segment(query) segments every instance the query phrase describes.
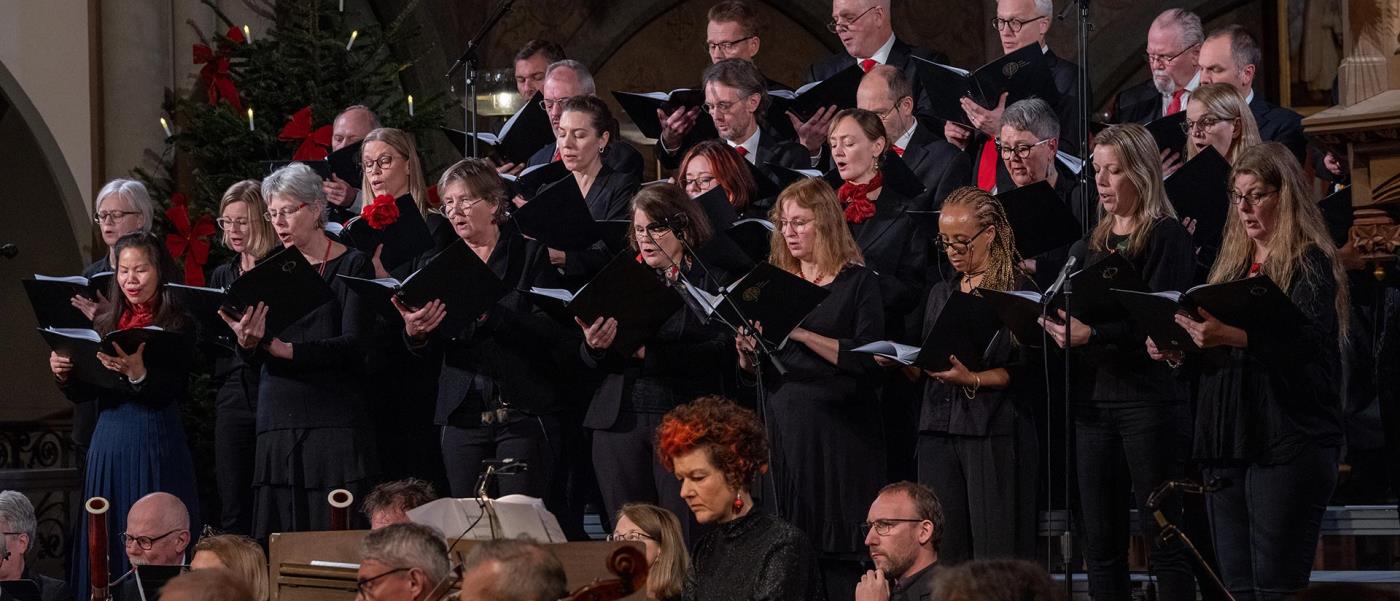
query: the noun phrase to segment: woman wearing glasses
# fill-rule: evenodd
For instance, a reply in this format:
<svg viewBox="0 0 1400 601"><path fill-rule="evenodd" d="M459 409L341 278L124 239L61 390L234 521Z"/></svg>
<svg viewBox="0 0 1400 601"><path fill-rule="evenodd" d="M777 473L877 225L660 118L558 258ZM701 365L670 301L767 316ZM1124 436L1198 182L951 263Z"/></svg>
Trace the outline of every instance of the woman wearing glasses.
<svg viewBox="0 0 1400 601"><path fill-rule="evenodd" d="M702 320L703 310L686 287L693 285L713 293L723 274L708 272L689 252L708 241L713 233L704 212L679 188L670 184L655 184L640 191L633 201L631 246L641 261L686 302L637 349L620 352L612 347L618 331L618 321L607 315L591 323L577 322L584 339L580 354L584 364L602 374L602 380L593 397L582 425L592 430L593 460L606 511L613 515L626 503L643 502L661 505L679 516L686 515L686 507L679 493L680 483L656 462L654 432L665 412L702 395L722 393L733 365L732 342L718 320ZM694 522L687 519L683 525L688 538Z"/></svg>
<svg viewBox="0 0 1400 601"><path fill-rule="evenodd" d="M380 468L366 413L363 373L372 319L361 301L337 275L373 278L370 256L327 238L324 229L326 200L319 176L306 165L295 163L279 169L263 180L261 190L269 211L265 214L283 247L295 247L330 286L334 298L267 340L264 327L270 308L260 303L237 318L220 313L235 335L238 357L260 371L257 404L257 435L254 470L254 536L261 539L271 533L324 529L329 523L328 491L342 487L361 497Z"/></svg>
<svg viewBox="0 0 1400 601"><path fill-rule="evenodd" d="M649 570L646 588L646 598L651 601L671 601L680 599L683 586L689 567L689 557L681 531L681 523L675 515L665 508L653 505L635 503L624 505L615 518L613 533L608 536L608 541L623 541L643 543Z"/></svg>
<svg viewBox="0 0 1400 601"><path fill-rule="evenodd" d="M1059 348L1074 349L1078 372L1095 374L1075 382L1075 428L1079 493L1084 516L1085 553L1091 593L1097 598L1128 599L1129 577L1127 566L1129 503L1126 489L1132 487L1142 533L1154 542L1150 549L1150 568L1158 583L1159 597L1166 600L1195 599L1195 584L1186 549L1177 541L1162 543L1157 537L1158 527L1146 505L1148 497L1163 481L1182 477L1189 440L1186 395L1165 365L1151 360L1143 348L1144 336L1126 320L1085 324L1059 311L1058 319L1043 320L1042 326ZM1106 215L1086 239L1076 243L1069 253L1087 267L1115 252L1127 259L1152 291L1184 291L1193 284L1194 251L1189 234L1178 220L1164 192L1156 143L1144 126L1131 124L1111 126L1097 136L1092 157L1100 203ZM1181 511L1180 497L1170 497L1158 509L1172 522L1178 522Z"/></svg>
<svg viewBox="0 0 1400 601"><path fill-rule="evenodd" d="M553 354L561 333L557 322L534 306L522 291L537 285L535 277L549 267L541 247L502 227L508 202L505 186L490 162L468 158L449 167L437 182L443 198L442 210L460 239L510 290L484 313L446 322L454 325L451 332L441 326L449 315L463 310L434 300L421 307L405 307L395 298L394 303L404 321L402 337L410 353L425 363L439 364L434 424L440 427L441 452L452 497L474 497L485 459L510 458L529 464L527 472L497 476L498 489L492 495L523 494L544 499L558 453L560 405L553 377L559 370ZM415 270L428 262L421 258L414 266Z"/></svg>
<svg viewBox="0 0 1400 601"><path fill-rule="evenodd" d="M772 218L782 236L773 238L770 263L830 292L826 299L804 319L775 354L788 370L781 378L769 365L763 368L767 399L764 411L773 441L773 478L777 496L771 508L806 532L818 552L829 591L843 591L840 596L848 595L864 572L859 563L865 554L864 537L858 526L866 516L866 500L874 498L886 479L884 430L876 392L881 374L871 355L850 352L853 348L885 338L885 328L882 296L876 273L863 265L862 253L851 236L835 194L826 182L811 178L791 185L779 196ZM755 339L743 335L736 341L742 370L753 372Z"/></svg>
<svg viewBox="0 0 1400 601"><path fill-rule="evenodd" d="M723 189L738 218L765 218L769 209L756 197L758 193L754 176L745 160L730 146L719 140L704 140L689 149L682 160L678 171L681 175L679 184L691 198L697 197L718 186ZM712 224L717 228L725 228L730 224Z"/></svg>
<svg viewBox="0 0 1400 601"><path fill-rule="evenodd" d="M259 369L243 362L229 347L216 348L214 372L216 381L215 424L215 452L216 478L220 501L220 529L228 532L251 533L253 458L256 445L256 409ZM217 222L222 232L222 243L236 254L229 261L215 268L210 276L209 285L216 288L226 288L243 273L250 269L276 245L277 237L264 215L267 211L258 180L245 180L234 184L224 193Z"/></svg>
<svg viewBox="0 0 1400 601"><path fill-rule="evenodd" d="M1305 318L1298 327L1279 324L1243 329L1202 311L1200 322L1179 314L1176 319L1198 347L1223 349L1223 362L1189 362L1198 376L1194 458L1203 462L1205 481L1232 483L1207 496L1207 508L1224 584L1236 598L1278 599L1307 587L1322 518L1336 483L1343 435L1340 394L1349 305L1347 280L1323 218L1310 193L1302 168L1285 145L1267 143L1244 150L1236 159L1230 178L1234 206L1228 217L1222 247L1208 277L1211 284L1265 275L1286 292ZM1148 340L1148 351L1156 358L1182 361L1182 353L1162 353Z"/></svg>
<svg viewBox="0 0 1400 601"><path fill-rule="evenodd" d="M1007 328L998 331L981 357L951 357L949 370L927 373L918 424L918 481L938 491L946 517L939 553L939 560L952 565L966 560L1032 556L1034 550L1038 445L1029 400L1037 398L1038 376ZM1001 205L992 195L973 186L956 190L944 200L939 217L939 236L936 240L957 273L953 280L936 283L929 293L923 324L925 336L940 317L953 294L972 294L980 288L1003 291L1036 289L1028 277L1019 268L1014 236ZM965 363L976 360L983 368L972 372Z"/></svg>
<svg viewBox="0 0 1400 601"><path fill-rule="evenodd" d="M1064 203L1081 223L1093 223L1097 218L1097 212L1087 191L1078 186L1078 177L1057 159L1061 132L1059 120L1054 108L1044 100L1033 98L1010 104L1002 114L998 140L1000 156L1016 189L1044 181L1053 188L1060 201ZM1068 256L1069 245L1026 258L1022 266L1041 289L1048 288L1060 271Z"/></svg>
<svg viewBox="0 0 1400 601"><path fill-rule="evenodd" d="M409 195L427 223L434 250L441 248L454 239L451 228L444 218L430 205L425 173L421 165L414 140L410 134L402 130L393 128L380 128L372 131L364 138L362 146L363 190L367 191L370 199L385 195L396 198ZM377 254L372 258L378 277L388 277L388 273L380 263ZM402 277L409 274L405 266L398 275Z"/></svg>
<svg viewBox="0 0 1400 601"><path fill-rule="evenodd" d="M1192 93L1186 107L1186 121L1181 124L1189 139L1186 148L1186 155L1188 161L1208 146L1212 147L1232 165L1244 150L1258 145L1261 141L1256 122L1248 105L1233 85L1225 83L1204 84Z"/></svg>
<svg viewBox="0 0 1400 601"><path fill-rule="evenodd" d="M668 411L655 433L660 460L668 472L681 482L679 491L695 520L712 528L696 543L680 598L686 601L722 601L745 600L784 601L823 601L826 597L821 573L807 535L802 530L773 513L756 507L749 486L768 469L768 440L755 413L720 397L706 396Z"/></svg>
<svg viewBox="0 0 1400 601"><path fill-rule="evenodd" d="M112 299L94 319L93 330L104 336L114 331L155 326L182 335L188 348L156 355L147 353L145 343L133 348L116 347L112 356L99 351L96 355L102 366L120 376L113 387L102 387L73 377L73 357L55 352L50 354L50 368L63 394L74 402L90 402L100 410L85 460L83 498L102 496L110 502L108 550L110 573L119 575L127 571L128 559L122 543L129 510L146 494L161 491L178 496L190 510L190 523L199 524L194 467L181 418L180 405L187 399L192 361L182 360L193 356L193 323L165 286L178 270L159 239L147 233L136 232L120 237L113 246L116 271L110 291ZM78 553L78 591L88 588L87 552ZM79 540L87 541L87 524L84 519Z"/></svg>

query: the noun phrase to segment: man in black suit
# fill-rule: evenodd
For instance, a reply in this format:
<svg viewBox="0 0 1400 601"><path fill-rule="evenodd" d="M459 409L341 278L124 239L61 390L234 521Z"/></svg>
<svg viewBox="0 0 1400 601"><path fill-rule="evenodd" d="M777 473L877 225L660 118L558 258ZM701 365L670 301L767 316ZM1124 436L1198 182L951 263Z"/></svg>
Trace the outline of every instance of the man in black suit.
<svg viewBox="0 0 1400 601"><path fill-rule="evenodd" d="M913 46L897 38L892 31L890 0L832 0L832 20L828 25L828 30L838 35L845 50L834 54L811 65L806 79L809 83L830 78L853 64L858 65L867 73L877 65L889 65L901 71L912 84L917 113L923 115L931 113L929 100L923 93L910 57L916 56L930 60L937 60L931 52ZM826 140L830 123L836 112L836 107L829 107L818 112L805 122L792 113L788 115L800 143L807 148L815 163Z"/></svg>
<svg viewBox="0 0 1400 601"><path fill-rule="evenodd" d="M1113 121L1120 123L1133 122L1143 124L1185 109L1191 93L1200 85L1201 77L1198 67L1200 48L1204 35L1199 16L1185 9L1173 8L1159 14L1149 28L1146 59L1152 74L1152 80L1128 88L1119 93L1113 108Z"/></svg>
<svg viewBox="0 0 1400 601"><path fill-rule="evenodd" d="M767 110L768 100L763 76L751 62L741 59L724 59L706 69L703 76L705 96L704 110L710 114L720 138L733 148L752 165L772 163L795 169L811 167L806 149L799 144L783 139L772 129L761 123L761 117ZM681 148L668 148L664 137L657 142L658 160L668 168L675 168L683 157Z"/></svg>
<svg viewBox="0 0 1400 601"><path fill-rule="evenodd" d="M857 91L857 107L879 114L891 141L891 150L901 157L922 182L926 190L927 210L935 210L952 190L968 184L971 171L968 157L954 146L941 139L926 127L921 126L915 116L912 85L902 72L890 65L878 65L865 75Z"/></svg>
<svg viewBox="0 0 1400 601"><path fill-rule="evenodd" d="M565 101L576 96L596 96L596 85L588 67L577 61L566 59L551 64L547 69L544 84L542 88L543 107L548 114L552 127L557 130ZM643 167L642 157L638 151L625 141L617 139L609 142L603 154L603 161L612 171L640 174ZM557 142L551 142L536 152L526 163L527 167L558 161ZM517 169L513 164L499 166L498 171L509 173Z"/></svg>
<svg viewBox="0 0 1400 601"><path fill-rule="evenodd" d="M1058 147L1072 154L1077 153L1082 121L1078 109L1078 66L1057 57L1045 42L1053 17L1053 2L1049 0L997 0L997 15L993 20L993 28L997 30L1002 50L1007 54L1036 43L1046 55L1052 73L1054 89L1045 91L1045 100L1055 107L1061 125ZM975 157L977 184L985 189L994 184L996 175L1003 171L996 156L995 139L999 132L1002 113L1005 109L1006 94L1003 94L996 107L987 110L969 98L962 99L962 106L971 123L979 129L974 133L954 123L946 123L944 133L949 141L963 148L970 148Z"/></svg>
<svg viewBox="0 0 1400 601"><path fill-rule="evenodd" d="M1253 114L1262 140L1280 142L1289 148L1300 162L1305 161L1307 146L1302 127L1300 114L1269 102L1252 89L1252 83L1263 57L1256 41L1243 26L1231 25L1212 31L1202 45L1199 58L1202 84L1227 83L1235 87L1245 99Z"/></svg>

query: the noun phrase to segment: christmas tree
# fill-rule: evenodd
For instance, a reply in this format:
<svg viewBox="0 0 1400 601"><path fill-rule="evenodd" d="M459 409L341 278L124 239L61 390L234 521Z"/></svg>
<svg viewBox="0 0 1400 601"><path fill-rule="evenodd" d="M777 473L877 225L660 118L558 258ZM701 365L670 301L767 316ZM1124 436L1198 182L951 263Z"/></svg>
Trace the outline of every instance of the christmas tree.
<svg viewBox="0 0 1400 601"><path fill-rule="evenodd" d="M409 2L398 16L382 27L355 25L339 0L244 0L253 11L273 24L270 30L250 41L250 32L237 26L210 0L202 0L228 30L211 36L190 22L202 42L193 46L192 61L201 67L197 80L187 94L166 93L167 142L160 151L148 151L159 167L152 171L136 168L133 173L148 186L157 210L157 231L164 234L171 253L185 269L187 284L203 284L207 266L217 265L230 252L211 242L217 232L213 225L223 192L236 181L261 178L268 172L268 161L323 159L330 148L332 119L345 107L362 103L376 112L385 126L401 128L419 137L438 128L451 100L444 90L426 90L411 102L400 81L400 72L413 67L416 57L396 57L395 46L418 33L404 24L419 2Z"/></svg>

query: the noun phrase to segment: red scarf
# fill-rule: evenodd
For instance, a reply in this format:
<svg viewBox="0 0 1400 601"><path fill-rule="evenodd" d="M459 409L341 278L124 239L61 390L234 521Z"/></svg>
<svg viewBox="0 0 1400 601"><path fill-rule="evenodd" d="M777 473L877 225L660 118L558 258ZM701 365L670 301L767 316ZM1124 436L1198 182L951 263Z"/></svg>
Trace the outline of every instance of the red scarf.
<svg viewBox="0 0 1400 601"><path fill-rule="evenodd" d="M117 325L117 330L122 330L136 328L141 328L153 325L154 319L154 301L142 304L131 304L122 314Z"/></svg>
<svg viewBox="0 0 1400 601"><path fill-rule="evenodd" d="M873 178L866 184L860 184L848 181L842 184L836 193L843 206L845 218L849 223L858 224L875 215L876 211L874 203L870 200L868 195L879 190L883 182L882 174L878 171Z"/></svg>

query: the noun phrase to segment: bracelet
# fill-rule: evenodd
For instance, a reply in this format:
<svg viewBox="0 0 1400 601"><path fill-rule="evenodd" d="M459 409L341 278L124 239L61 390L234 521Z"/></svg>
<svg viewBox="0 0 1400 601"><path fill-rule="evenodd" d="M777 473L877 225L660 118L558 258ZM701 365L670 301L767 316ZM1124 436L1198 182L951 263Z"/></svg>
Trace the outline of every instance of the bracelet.
<svg viewBox="0 0 1400 601"><path fill-rule="evenodd" d="M973 375L975 382L970 391L966 386L961 387L965 396L969 399L973 399L979 390L981 385L980 375L974 372Z"/></svg>

